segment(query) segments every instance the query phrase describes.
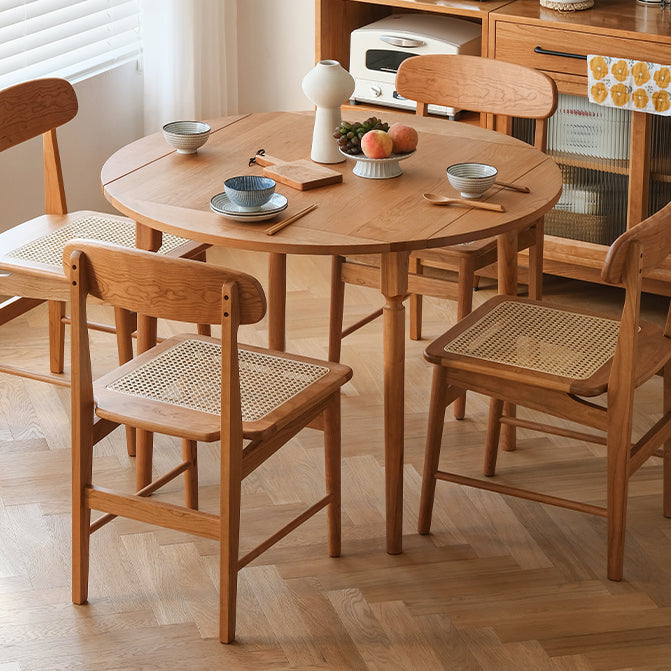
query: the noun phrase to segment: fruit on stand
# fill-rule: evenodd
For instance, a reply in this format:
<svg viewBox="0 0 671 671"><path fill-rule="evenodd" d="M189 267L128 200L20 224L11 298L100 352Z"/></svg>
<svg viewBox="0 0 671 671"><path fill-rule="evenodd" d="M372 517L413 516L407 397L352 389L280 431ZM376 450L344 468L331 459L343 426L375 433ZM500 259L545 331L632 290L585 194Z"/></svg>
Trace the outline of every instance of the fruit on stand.
<svg viewBox="0 0 671 671"><path fill-rule="evenodd" d="M416 130L409 126L399 123L394 123L389 129L388 134L392 140L393 144L393 153L409 153L416 149L418 142L418 135Z"/></svg>
<svg viewBox="0 0 671 671"><path fill-rule="evenodd" d="M396 123L391 126L376 117L371 117L362 122L352 122L342 121L333 134L341 151L347 154L356 155L363 153L368 158L386 158L392 154L410 153L416 149L418 141L418 135L415 129L404 124Z"/></svg>
<svg viewBox="0 0 671 671"><path fill-rule="evenodd" d="M341 150L347 154L356 155L361 153L361 139L368 131L375 130L381 130L386 132L390 126L376 117L371 117L363 122L352 122L342 121L333 134Z"/></svg>
<svg viewBox="0 0 671 671"><path fill-rule="evenodd" d="M362 151L367 158L377 159L386 158L392 153L393 145L393 141L388 132L381 130L371 130L364 134L360 141Z"/></svg>

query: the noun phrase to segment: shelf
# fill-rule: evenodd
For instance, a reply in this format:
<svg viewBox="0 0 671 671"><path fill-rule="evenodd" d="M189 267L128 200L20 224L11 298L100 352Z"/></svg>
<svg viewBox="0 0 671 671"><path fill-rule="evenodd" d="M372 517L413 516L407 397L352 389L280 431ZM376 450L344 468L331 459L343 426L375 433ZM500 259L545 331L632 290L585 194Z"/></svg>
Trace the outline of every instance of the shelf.
<svg viewBox="0 0 671 671"><path fill-rule="evenodd" d="M385 113L406 115L409 117L415 117L415 111L398 108L394 108L387 106L378 106L367 103L362 103L354 104L348 103L341 107L343 115L361 113L376 116L384 121L384 117ZM480 117L479 113L463 111L458 114L456 121L473 125L480 125ZM448 121L449 119L443 116L430 114L429 117L434 118L440 118Z"/></svg>
<svg viewBox="0 0 671 671"><path fill-rule="evenodd" d="M627 176L629 173L629 161L625 159L616 159L592 157L582 156L568 152L552 151L548 151L548 154L552 156L558 163L570 166L612 173Z"/></svg>
<svg viewBox="0 0 671 671"><path fill-rule="evenodd" d="M416 0L356 0L361 4L382 5L386 7L397 9L407 9L455 15L465 17L483 19L491 12L507 5L510 0Z"/></svg>

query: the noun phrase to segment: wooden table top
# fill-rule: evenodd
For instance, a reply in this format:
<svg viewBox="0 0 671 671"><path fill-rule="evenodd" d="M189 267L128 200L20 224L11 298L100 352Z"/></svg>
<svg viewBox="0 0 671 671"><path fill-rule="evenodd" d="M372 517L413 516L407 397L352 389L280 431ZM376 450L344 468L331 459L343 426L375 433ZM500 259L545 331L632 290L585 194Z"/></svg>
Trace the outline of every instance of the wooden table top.
<svg viewBox="0 0 671 671"><path fill-rule="evenodd" d="M382 180L361 178L352 173L353 161L328 166L343 173L344 182L303 192L278 183L276 191L287 197L289 206L280 216L267 222L238 223L210 211L210 198L223 191L224 180L238 174L262 174L262 167L248 165L249 158L261 147L269 154L285 160L309 158L313 123L313 113L275 112L233 116L211 122L212 132L208 142L193 155L178 155L157 132L120 149L104 165L101 176L106 197L118 210L146 226L211 244L281 253L340 254L392 252L442 246L487 237L530 224L550 209L559 198L562 183L560 171L552 159L519 140L473 126L440 119L412 117L390 113L381 115L386 122L401 121L418 129L419 143L416 153L401 163L402 176ZM500 180L529 186L529 195L494 186L483 198L504 205L505 213L477 210L456 205L435 206L422 199L423 192L460 196L448 183L445 170L451 164L466 161L479 161L497 166ZM315 202L319 207L272 237L265 234L265 228ZM358 120L352 113L345 113L347 120Z"/></svg>

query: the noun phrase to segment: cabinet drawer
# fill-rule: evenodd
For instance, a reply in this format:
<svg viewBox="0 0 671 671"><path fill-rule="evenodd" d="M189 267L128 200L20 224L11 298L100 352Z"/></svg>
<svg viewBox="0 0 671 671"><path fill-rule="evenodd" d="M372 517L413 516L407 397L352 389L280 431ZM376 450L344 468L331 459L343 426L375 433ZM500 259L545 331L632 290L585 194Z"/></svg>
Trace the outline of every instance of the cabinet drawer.
<svg viewBox="0 0 671 671"><path fill-rule="evenodd" d="M546 50L580 55L595 54L619 57L653 62L668 63L671 59L668 47L652 42L614 37L579 31L549 28L540 26L497 21L495 25L495 58L529 66L546 71L587 77L585 60L571 57L537 53L533 50L538 47Z"/></svg>

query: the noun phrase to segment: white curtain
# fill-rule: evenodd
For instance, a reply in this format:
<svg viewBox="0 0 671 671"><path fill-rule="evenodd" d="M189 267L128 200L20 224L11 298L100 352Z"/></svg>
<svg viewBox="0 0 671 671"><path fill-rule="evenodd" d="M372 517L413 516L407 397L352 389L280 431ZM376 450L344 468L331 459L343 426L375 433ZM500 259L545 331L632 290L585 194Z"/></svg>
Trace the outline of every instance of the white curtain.
<svg viewBox="0 0 671 671"><path fill-rule="evenodd" d="M237 112L237 0L141 0L144 60L144 133L156 132L166 122L176 120L203 120Z"/></svg>

